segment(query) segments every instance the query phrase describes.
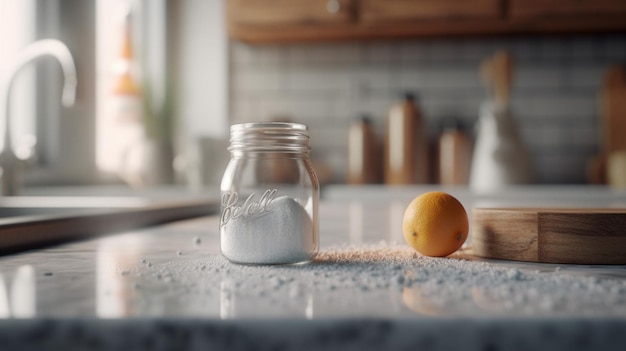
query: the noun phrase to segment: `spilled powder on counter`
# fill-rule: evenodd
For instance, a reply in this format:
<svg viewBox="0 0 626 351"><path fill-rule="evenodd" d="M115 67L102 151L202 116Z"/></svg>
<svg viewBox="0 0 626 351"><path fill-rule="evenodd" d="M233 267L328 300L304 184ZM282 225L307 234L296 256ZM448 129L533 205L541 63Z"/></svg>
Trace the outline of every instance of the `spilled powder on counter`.
<svg viewBox="0 0 626 351"><path fill-rule="evenodd" d="M175 295L187 304L194 300L201 306L217 299L226 316L234 317L257 310L261 313L277 313L299 308L313 299L315 303L315 309L345 315L359 311L365 313L375 304L376 315L386 308L390 316L405 313L432 314L448 313L472 316L483 314L532 316L543 315L551 316L588 315L626 316L626 280L607 277L592 277L568 273L566 269L544 264L541 271L536 271L536 266L511 263L491 263L452 258L434 258L415 255L413 250L404 245L381 243L375 245L332 247L321 251L311 264L280 266L252 266L231 264L219 254L201 257L178 258L166 264L155 264L153 274L137 281L144 291L157 291L165 295L147 294L154 298ZM175 277L175 284L166 280L162 277ZM139 302L145 304L152 303L144 297ZM401 301L402 307L395 306L393 301ZM247 308L240 308L246 303L255 303Z"/></svg>

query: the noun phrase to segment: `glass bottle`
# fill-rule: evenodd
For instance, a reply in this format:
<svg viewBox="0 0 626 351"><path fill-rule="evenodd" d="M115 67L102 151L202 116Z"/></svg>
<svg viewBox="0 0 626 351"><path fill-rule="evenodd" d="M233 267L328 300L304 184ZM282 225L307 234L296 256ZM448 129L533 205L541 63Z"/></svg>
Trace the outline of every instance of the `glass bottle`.
<svg viewBox="0 0 626 351"><path fill-rule="evenodd" d="M230 147L231 158L223 176L221 184L221 201L220 234L222 254L231 262L243 264L292 264L310 261L318 251L318 214L319 184L309 158L310 153L308 128L303 124L273 122L240 124L231 126Z"/></svg>

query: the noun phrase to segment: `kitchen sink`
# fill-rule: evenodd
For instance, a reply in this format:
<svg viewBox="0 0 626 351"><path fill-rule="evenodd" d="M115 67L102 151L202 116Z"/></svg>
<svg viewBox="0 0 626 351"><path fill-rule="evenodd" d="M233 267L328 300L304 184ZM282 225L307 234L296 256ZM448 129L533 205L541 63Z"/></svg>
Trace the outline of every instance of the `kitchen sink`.
<svg viewBox="0 0 626 351"><path fill-rule="evenodd" d="M27 208L25 207L0 207L0 218L8 218L28 216L57 215L79 214L80 213L96 212L102 209L94 208L86 208L74 207L58 208L36 207Z"/></svg>
<svg viewBox="0 0 626 351"><path fill-rule="evenodd" d="M0 254L2 254L74 240L87 238L189 218L214 214L218 211L219 203L212 197L186 197L158 198L123 196L19 196L0 198Z"/></svg>
<svg viewBox="0 0 626 351"><path fill-rule="evenodd" d="M131 197L113 196L111 197L99 196L14 196L0 198L0 218L30 216L41 216L64 215L90 212L94 212L124 208L140 208L149 205L151 201L145 198L139 197Z"/></svg>

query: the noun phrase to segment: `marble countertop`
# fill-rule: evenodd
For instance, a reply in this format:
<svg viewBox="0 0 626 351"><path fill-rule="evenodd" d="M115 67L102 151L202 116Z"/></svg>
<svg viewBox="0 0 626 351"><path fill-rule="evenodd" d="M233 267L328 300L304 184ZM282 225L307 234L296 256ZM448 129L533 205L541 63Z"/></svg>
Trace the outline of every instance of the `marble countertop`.
<svg viewBox="0 0 626 351"><path fill-rule="evenodd" d="M235 350L248 348L273 349L372 349L407 347L436 350L462 346L466 349L553 349L626 347L626 267L537 264L479 259L460 252L452 258L435 259L416 256L403 242L400 227L403 210L414 194L426 188L396 189L400 195L386 199L352 195L350 189L328 189L320 206L320 256L314 263L296 266L238 266L225 261L219 253L218 217L208 216L0 257L0 345L37 347L53 345L67 349L163 348L186 349L213 347ZM565 191L550 197L540 189L537 196L576 206L623 206L623 194L598 189L594 194ZM468 208L480 203L515 205L515 197L488 196L472 197L459 189L456 194ZM519 203L528 202L528 192L523 192Z"/></svg>

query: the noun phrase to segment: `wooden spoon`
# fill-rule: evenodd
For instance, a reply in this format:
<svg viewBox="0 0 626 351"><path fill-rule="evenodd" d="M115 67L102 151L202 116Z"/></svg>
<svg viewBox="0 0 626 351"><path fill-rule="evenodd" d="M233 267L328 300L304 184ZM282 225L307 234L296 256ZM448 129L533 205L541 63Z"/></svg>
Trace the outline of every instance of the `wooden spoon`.
<svg viewBox="0 0 626 351"><path fill-rule="evenodd" d="M612 66L605 73L602 96L602 108L604 128L604 151L608 154L615 151L626 149L626 138L624 135L626 132L626 71L623 67L617 66Z"/></svg>
<svg viewBox="0 0 626 351"><path fill-rule="evenodd" d="M512 56L506 51L499 51L493 56L492 63L492 78L494 86L495 96L495 101L503 106L508 107L509 102L513 76L513 66L514 64Z"/></svg>
<svg viewBox="0 0 626 351"><path fill-rule="evenodd" d="M480 69L480 74L488 99L492 100L494 96L494 92L493 69L493 62L491 57L487 57L481 62Z"/></svg>

